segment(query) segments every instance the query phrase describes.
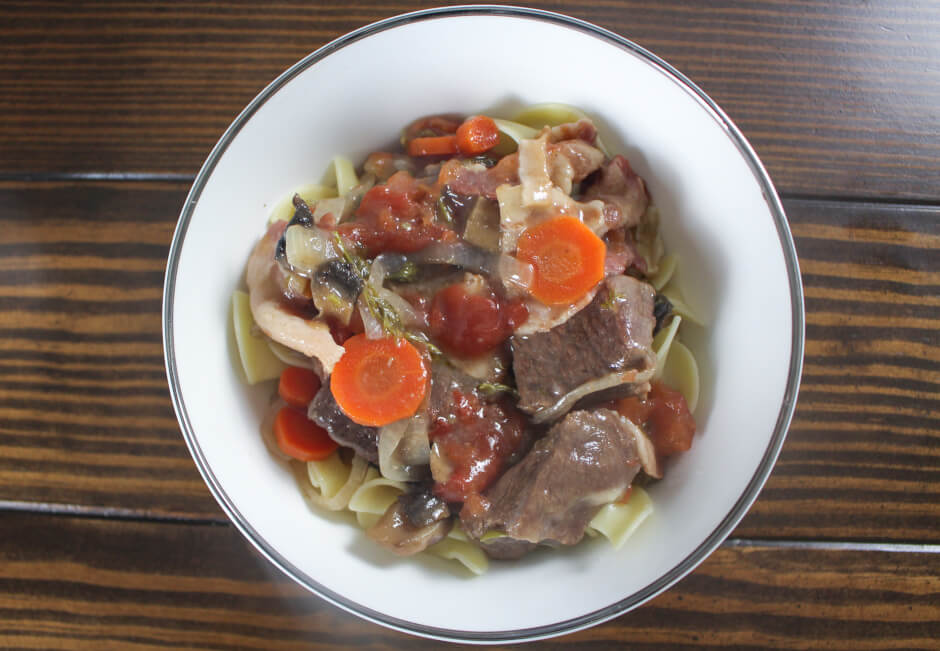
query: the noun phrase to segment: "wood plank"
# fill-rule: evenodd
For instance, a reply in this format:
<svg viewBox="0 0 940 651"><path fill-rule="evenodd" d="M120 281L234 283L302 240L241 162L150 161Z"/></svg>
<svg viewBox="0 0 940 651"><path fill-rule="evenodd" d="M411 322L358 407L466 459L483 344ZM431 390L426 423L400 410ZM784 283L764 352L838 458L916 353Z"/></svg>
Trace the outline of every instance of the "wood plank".
<svg viewBox="0 0 940 651"><path fill-rule="evenodd" d="M6 649L146 649L192 647L207 649L328 649L344 644L374 649L437 649L441 643L413 638L358 619L331 606L292 583L254 552L232 527L146 523L2 513L0 526L18 535L0 537L0 636ZM859 649L932 648L940 635L940 580L936 572L936 554L829 550L725 545L680 584L636 610L595 628L538 644L545 649L588 649L620 644L639 649L695 647Z"/></svg>
<svg viewBox="0 0 940 651"><path fill-rule="evenodd" d="M5 183L0 183L0 228L5 235L0 257L0 500L30 503L72 504L92 509L118 509L148 517L224 519L196 471L181 438L168 397L160 338L160 299L166 252L186 187L178 183ZM940 542L940 498L937 494L940 396L938 322L940 318L940 209L790 200L786 204L796 237L806 287L808 318L805 375L796 418L773 476L735 535L758 538L782 537Z"/></svg>
<svg viewBox="0 0 940 651"><path fill-rule="evenodd" d="M879 540L939 540L940 498L938 494L940 423L935 417L940 403L940 265L940 209L793 200L784 202L798 249L806 299L807 340L803 379L795 417L779 461L757 502L735 532L735 536L816 537Z"/></svg>
<svg viewBox="0 0 940 651"><path fill-rule="evenodd" d="M206 489L181 438L170 400L163 363L161 332L162 285L169 243L187 189L184 184L134 183L81 185L55 183L24 186L6 184L0 190L0 225L5 235L0 247L0 430L2 499L138 509L159 514L223 518Z"/></svg>
<svg viewBox="0 0 940 651"><path fill-rule="evenodd" d="M375 20L440 3L387 1L353 5L332 0L316 3L276 2L251 5L231 2L168 0L157 3L140 0L119 3L3 2L0 51L0 173L67 172L126 172L193 175L229 122L252 97L286 67L333 38ZM782 192L821 196L887 197L937 200L940 196L940 52L940 5L923 0L876 3L849 2L806 3L798 10L791 1L696 4L680 0L572 0L530 3L537 7L569 13L634 39L676 65L722 105L753 143Z"/></svg>

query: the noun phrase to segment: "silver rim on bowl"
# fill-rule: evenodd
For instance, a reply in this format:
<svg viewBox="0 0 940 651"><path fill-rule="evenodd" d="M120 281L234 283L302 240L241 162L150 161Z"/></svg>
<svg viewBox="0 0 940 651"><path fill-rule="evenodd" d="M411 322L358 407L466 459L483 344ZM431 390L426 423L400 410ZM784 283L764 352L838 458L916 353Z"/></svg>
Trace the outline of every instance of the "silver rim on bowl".
<svg viewBox="0 0 940 651"><path fill-rule="evenodd" d="M405 632L442 640L482 643L516 642L540 639L591 627L635 608L668 588L694 569L726 538L748 510L771 472L783 443L794 411L802 367L804 342L804 312L802 286L795 248L781 202L766 171L748 142L718 105L685 76L660 58L625 38L590 23L552 12L508 6L475 5L425 10L397 16L361 28L329 43L292 66L271 83L240 113L215 146L196 177L182 210L169 252L163 299L163 340L166 368L173 405L187 445L202 476L216 500L241 533L272 563L291 578L334 605L373 622ZM586 615L540 627L488 632L464 631L424 626L388 616L365 607L321 586L279 554L243 517L209 468L192 428L180 388L176 362L173 325L173 306L180 251L195 207L207 180L234 137L259 107L295 76L338 50L367 36L413 22L462 15L506 16L547 22L582 32L619 47L651 64L696 100L720 126L745 159L760 186L775 223L785 260L790 288L792 319L791 355L786 389L774 430L761 462L740 498L707 538L689 555L658 580L620 601Z"/></svg>

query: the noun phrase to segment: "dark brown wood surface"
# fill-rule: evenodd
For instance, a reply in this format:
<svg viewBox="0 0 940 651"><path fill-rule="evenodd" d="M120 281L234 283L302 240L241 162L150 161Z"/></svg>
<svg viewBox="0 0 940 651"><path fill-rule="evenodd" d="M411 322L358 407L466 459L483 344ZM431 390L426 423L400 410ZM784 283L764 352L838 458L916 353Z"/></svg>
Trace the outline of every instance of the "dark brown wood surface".
<svg viewBox="0 0 940 651"><path fill-rule="evenodd" d="M168 244L191 178L226 125L267 82L304 54L348 30L422 5L395 3L0 2L0 532L0 648L322 648L357 645L378 649L437 647L359 620L301 591L264 563L228 523L204 486L182 440L168 396L161 346L160 303ZM759 499L725 546L678 586L627 616L544 646L571 648L710 646L836 648L937 648L940 626L940 84L940 4L933 2L578 2L535 4L590 20L635 40L675 64L718 100L754 144L781 191L799 254L806 296L806 356L798 409L778 463Z"/></svg>
<svg viewBox="0 0 940 651"><path fill-rule="evenodd" d="M247 549L247 544L232 527L121 521L10 513L0 516L0 527L18 536L0 538L0 635L8 648L147 648L187 646L216 649L325 649L353 645L375 649L435 649L443 646L358 621L301 589ZM940 589L934 554L911 551L900 553L726 543L689 578L634 612L597 627L537 645L539 649L606 648L619 643L630 649L725 646L754 649L805 646L830 649L931 648L940 634L936 610Z"/></svg>
<svg viewBox="0 0 940 651"><path fill-rule="evenodd" d="M903 0L876 2L698 2L683 0L632 2L580 0L576 2L535 2L532 6L572 14L631 38L674 64L713 97L745 131L783 192L819 195L939 199L940 195L940 71L939 6L936 2ZM0 172L126 172L192 175L229 122L265 84L297 60L333 38L369 22L423 6L419 3L280 2L241 4L178 0L153 7L148 3L85 3L5 2L1 12L10 29L0 43L0 94Z"/></svg>

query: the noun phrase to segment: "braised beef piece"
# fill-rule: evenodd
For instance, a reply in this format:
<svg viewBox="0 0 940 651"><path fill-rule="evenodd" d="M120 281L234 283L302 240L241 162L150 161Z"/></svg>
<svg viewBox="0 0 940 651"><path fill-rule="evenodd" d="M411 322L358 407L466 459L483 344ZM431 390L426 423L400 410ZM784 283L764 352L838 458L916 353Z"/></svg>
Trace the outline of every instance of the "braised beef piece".
<svg viewBox="0 0 940 651"><path fill-rule="evenodd" d="M550 169L556 165L563 163L571 166L571 181L578 183L599 169L603 163L605 158L603 152L587 142L577 139L565 140L547 145L547 151L550 164ZM563 186L566 191L570 191L570 182L567 187Z"/></svg>
<svg viewBox="0 0 940 651"><path fill-rule="evenodd" d="M481 381L444 362L433 362L431 370L431 391L429 401L429 415L432 422L439 418L446 419L456 412L457 407L456 402L460 395L466 395L475 394Z"/></svg>
<svg viewBox="0 0 940 651"><path fill-rule="evenodd" d="M651 347L654 324L654 291L651 285L628 276L615 276L607 280L590 305L579 312L566 322L546 332L513 336L511 340L515 378L520 397L519 408L532 415L533 422L548 422L558 418L577 404L583 405L645 391L655 363Z"/></svg>
<svg viewBox="0 0 940 651"><path fill-rule="evenodd" d="M378 428L366 426L354 422L344 413L336 402L330 388L330 378L327 378L319 391L308 407L308 417L327 431L332 439L342 446L352 448L360 456L374 464L378 464Z"/></svg>
<svg viewBox="0 0 940 651"><path fill-rule="evenodd" d="M649 204L649 197L643 180L632 169L627 159L620 155L615 156L584 182L582 201L601 200L605 203L605 219L612 228L620 226L628 228L638 225Z"/></svg>
<svg viewBox="0 0 940 651"><path fill-rule="evenodd" d="M486 553L489 557L499 560L515 560L524 556L535 548L538 544L523 540L516 539L508 536L498 536L485 541L479 541L479 545Z"/></svg>
<svg viewBox="0 0 940 651"><path fill-rule="evenodd" d="M498 532L507 536L490 538L483 546L492 552L520 554L538 543L571 545L580 541L588 524L600 507L619 498L630 484L641 467L634 435L617 413L605 408L592 411L573 411L549 430L519 463L512 467L480 497L468 500L460 512L462 524L469 535L478 540L488 532ZM511 543L523 540L527 545ZM496 543L502 539L502 550Z"/></svg>
<svg viewBox="0 0 940 651"><path fill-rule="evenodd" d="M551 128L550 142L557 142L567 140L582 140L592 145L596 144L597 132L595 127L591 121L587 119L582 119L576 122L565 123Z"/></svg>

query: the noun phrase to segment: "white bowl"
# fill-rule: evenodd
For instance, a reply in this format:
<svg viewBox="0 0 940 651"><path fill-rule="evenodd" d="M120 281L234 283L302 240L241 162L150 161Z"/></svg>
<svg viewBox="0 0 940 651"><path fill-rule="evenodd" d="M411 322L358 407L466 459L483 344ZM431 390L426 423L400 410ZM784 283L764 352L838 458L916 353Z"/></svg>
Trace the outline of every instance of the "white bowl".
<svg viewBox="0 0 940 651"><path fill-rule="evenodd" d="M170 252L164 296L164 345L171 393L185 440L210 490L237 527L265 557L300 584L338 606L380 624L424 636L472 642L520 641L542 638L591 626L634 608L679 580L719 545L745 513L768 476L785 436L797 394L803 351L803 303L796 255L781 204L763 167L737 128L701 90L659 58L616 34L562 15L507 7L455 7L408 14L367 26L324 46L283 73L248 105L221 138L199 173L182 212ZM667 248L681 254L681 282L686 299L707 319L707 327L685 333L702 366L703 394L696 416L701 428L691 451L674 459L663 481L649 489L656 511L620 552L594 541L570 549L533 554L518 563L498 563L483 577L466 579L445 568L439 559L393 559L344 519L311 513L286 469L271 457L258 434L260 414L271 388L248 389L232 366L228 303L272 202L302 183L320 179L334 153L356 159L393 140L401 127L417 116L441 112L508 114L525 104L548 101L570 103L597 118L609 149L624 153L648 184L661 213Z"/></svg>

